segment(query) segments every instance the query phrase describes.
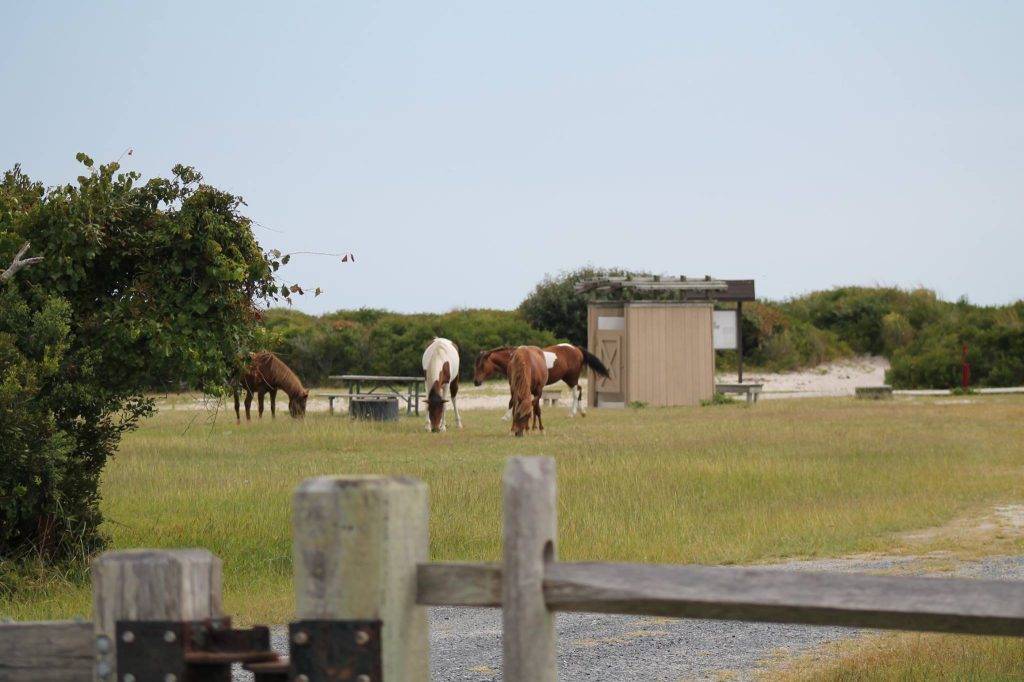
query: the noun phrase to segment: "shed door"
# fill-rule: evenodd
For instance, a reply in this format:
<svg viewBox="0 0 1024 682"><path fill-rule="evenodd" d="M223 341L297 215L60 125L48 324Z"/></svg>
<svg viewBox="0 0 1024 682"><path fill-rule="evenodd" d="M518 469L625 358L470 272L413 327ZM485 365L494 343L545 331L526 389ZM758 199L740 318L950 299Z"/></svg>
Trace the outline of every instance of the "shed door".
<svg viewBox="0 0 1024 682"><path fill-rule="evenodd" d="M618 393L622 391L621 380L623 331L603 331L599 330L596 334L596 354L601 361L609 371L609 378L600 377L595 372L591 375L597 379L596 391L600 393Z"/></svg>

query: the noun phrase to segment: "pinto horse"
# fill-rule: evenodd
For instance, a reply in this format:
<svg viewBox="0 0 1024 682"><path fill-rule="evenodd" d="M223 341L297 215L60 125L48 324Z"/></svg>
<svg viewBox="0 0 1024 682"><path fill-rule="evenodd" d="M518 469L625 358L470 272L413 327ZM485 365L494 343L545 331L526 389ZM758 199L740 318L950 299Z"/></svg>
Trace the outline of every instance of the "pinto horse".
<svg viewBox="0 0 1024 682"><path fill-rule="evenodd" d="M512 425L511 432L517 437L521 437L527 429L531 427L531 416L535 425L542 433L544 429L541 417L541 399L544 387L548 382L548 371L544 351L534 346L520 346L512 350L507 367L507 372L511 393Z"/></svg>
<svg viewBox="0 0 1024 682"><path fill-rule="evenodd" d="M570 416L574 417L578 411L582 416L586 416L585 404L582 400L582 388L579 384L579 377L584 365L604 377L610 376L608 370L598 358L587 350L579 346L563 343L544 348L543 352L548 372L547 381L549 385L561 380L569 386L571 399ZM474 376L474 384L479 387L482 382L495 374L507 375L507 368L515 347L501 347L490 350L481 351L476 358Z"/></svg>
<svg viewBox="0 0 1024 682"><path fill-rule="evenodd" d="M449 395L455 415L458 428L463 428L456 401L459 385L459 354L457 346L450 340L443 338L435 338L423 354L422 363L428 393L427 402L428 407L427 430L431 432L445 432L446 428L444 416L445 406L448 401L445 395Z"/></svg>
<svg viewBox="0 0 1024 682"><path fill-rule="evenodd" d="M264 407L264 395L270 392L270 405L272 417L276 416L276 392L283 389L289 397L289 413L294 418L302 418L305 414L309 391L304 388L297 375L273 353L264 351L251 354L249 366L242 374L234 387L234 405L236 413L236 422L240 423L239 388L246 390L245 405L246 420L250 420L250 411L253 393L258 394L258 415L262 418Z"/></svg>

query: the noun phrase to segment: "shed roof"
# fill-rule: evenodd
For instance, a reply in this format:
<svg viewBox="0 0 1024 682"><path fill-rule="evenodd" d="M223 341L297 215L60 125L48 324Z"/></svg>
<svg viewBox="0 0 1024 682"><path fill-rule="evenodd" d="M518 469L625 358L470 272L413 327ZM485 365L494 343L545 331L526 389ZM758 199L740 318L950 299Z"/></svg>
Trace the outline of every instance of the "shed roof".
<svg viewBox="0 0 1024 682"><path fill-rule="evenodd" d="M723 301L745 301L754 300L755 296L754 280L726 280L716 279L706 276L701 278L652 276L607 276L583 280L574 286L577 293L588 293L612 295L619 294L625 291L648 292L679 292L683 298L696 298Z"/></svg>

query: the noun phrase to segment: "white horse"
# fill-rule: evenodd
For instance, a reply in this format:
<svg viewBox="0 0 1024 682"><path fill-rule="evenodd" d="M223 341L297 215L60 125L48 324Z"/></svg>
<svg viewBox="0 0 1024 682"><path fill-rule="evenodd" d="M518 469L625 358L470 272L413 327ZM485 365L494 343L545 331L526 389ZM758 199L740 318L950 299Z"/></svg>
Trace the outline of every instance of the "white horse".
<svg viewBox="0 0 1024 682"><path fill-rule="evenodd" d="M456 402L459 383L459 350L452 341L444 338L435 338L424 352L422 362L427 390L427 400L428 414L426 426L427 430L433 432L446 432L446 425L444 417L445 407L450 397L458 428L462 428L461 418Z"/></svg>

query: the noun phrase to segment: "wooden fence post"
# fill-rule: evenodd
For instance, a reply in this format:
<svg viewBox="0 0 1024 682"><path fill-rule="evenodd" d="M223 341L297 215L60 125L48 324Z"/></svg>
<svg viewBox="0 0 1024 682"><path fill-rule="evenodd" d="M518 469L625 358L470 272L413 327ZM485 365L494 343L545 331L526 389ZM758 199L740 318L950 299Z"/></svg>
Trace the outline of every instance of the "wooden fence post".
<svg viewBox="0 0 1024 682"><path fill-rule="evenodd" d="M296 491L293 500L294 544L294 566L297 619L382 620L383 678L389 682L413 682L429 678L429 640L426 608L416 605L416 564L428 561L428 486L414 478L354 477L321 477L304 481Z"/></svg>
<svg viewBox="0 0 1024 682"><path fill-rule="evenodd" d="M502 584L503 624L503 677L508 682L543 682L557 680L556 638L553 613L546 607L543 591L545 564L557 560L557 507L555 461L545 457L515 457L508 460L503 479L503 535L504 549Z"/></svg>
<svg viewBox="0 0 1024 682"><path fill-rule="evenodd" d="M95 679L104 681L120 679L116 666L117 644L115 630L117 620L152 620L185 621L221 617L221 561L206 549L164 550L145 550L106 552L92 563L93 607L94 615Z"/></svg>

